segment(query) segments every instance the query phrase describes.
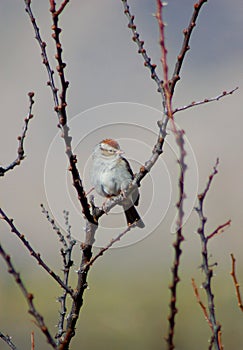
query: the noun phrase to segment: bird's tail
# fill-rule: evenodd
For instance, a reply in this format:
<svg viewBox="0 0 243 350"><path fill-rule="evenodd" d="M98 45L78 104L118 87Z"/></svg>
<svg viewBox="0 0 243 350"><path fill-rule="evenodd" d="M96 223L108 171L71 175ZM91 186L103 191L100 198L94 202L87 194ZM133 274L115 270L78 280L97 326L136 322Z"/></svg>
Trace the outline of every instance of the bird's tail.
<svg viewBox="0 0 243 350"><path fill-rule="evenodd" d="M134 205L132 205L128 208L124 206L123 205L128 227L130 225L131 225L136 222L138 227L140 228L144 228L145 226L145 225L138 213Z"/></svg>

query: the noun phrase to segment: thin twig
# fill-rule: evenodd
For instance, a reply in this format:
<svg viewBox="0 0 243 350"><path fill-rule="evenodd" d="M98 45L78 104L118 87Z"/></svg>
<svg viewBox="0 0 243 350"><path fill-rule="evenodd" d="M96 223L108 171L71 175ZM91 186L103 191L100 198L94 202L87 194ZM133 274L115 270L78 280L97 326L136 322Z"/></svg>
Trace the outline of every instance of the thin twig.
<svg viewBox="0 0 243 350"><path fill-rule="evenodd" d="M144 66L148 68L149 69L151 74L151 78L156 82L157 86L157 91L161 94L162 100L163 101L165 101L163 86L163 81L161 80L156 72L156 64L151 63L151 60L152 61L144 47L144 41L140 39L140 35L137 30L137 27L134 22L135 16L131 14L130 7L127 0L121 0L123 4L124 8L124 13L128 19L129 23L128 24L128 28L131 29L133 35L132 40L137 44L138 48L138 53L141 54L144 60Z"/></svg>
<svg viewBox="0 0 243 350"><path fill-rule="evenodd" d="M209 98L203 99L205 100L195 102L191 102L191 103L182 107L177 108L173 111L173 115L174 114L178 112L186 110L193 107L205 104L216 101L218 101L222 98L226 96L231 95L237 90L238 90L238 87L235 88L229 91L223 91L222 93L215 97Z"/></svg>
<svg viewBox="0 0 243 350"><path fill-rule="evenodd" d="M202 301L199 294L198 288L197 286L194 278L192 278L192 285L197 301L201 308L206 320L208 323L212 331L213 331L213 327L208 315L207 309L203 302Z"/></svg>
<svg viewBox="0 0 243 350"><path fill-rule="evenodd" d="M180 167L179 182L179 199L177 203L178 214L176 234L176 239L173 245L174 249L174 260L172 270L172 282L169 288L171 293L170 308L168 319L169 325L168 333L166 338L167 344L169 350L173 350L175 346L174 341L175 317L178 311L177 306L177 286L180 280L179 273L180 259L182 252L181 248L181 244L184 240L182 229L183 225L184 211L185 187L184 189L185 174L187 167L185 163L185 157L186 155L184 137L184 130L176 130L176 141L178 145L180 154L178 161Z"/></svg>
<svg viewBox="0 0 243 350"><path fill-rule="evenodd" d="M131 229L137 226L135 221L135 223L133 224L128 226L124 231L120 233L114 238L113 238L107 246L100 249L100 250L95 256L91 258L89 262L86 264L85 269L89 269L91 265L93 265L96 260L100 257L109 249L117 242L121 240L121 238L127 234Z"/></svg>
<svg viewBox="0 0 243 350"><path fill-rule="evenodd" d="M31 333L31 350L35 350L35 335L33 330Z"/></svg>
<svg viewBox="0 0 243 350"><path fill-rule="evenodd" d="M206 237L207 239L208 240L212 238L216 235L223 233L226 227L227 229L228 225L229 227L231 223L231 220L229 220L223 224L219 225L215 230Z"/></svg>
<svg viewBox="0 0 243 350"><path fill-rule="evenodd" d="M13 350L18 350L18 349L12 341L10 336L6 335L4 335L1 331L0 333L0 338Z"/></svg>
<svg viewBox="0 0 243 350"><path fill-rule="evenodd" d="M62 233L60 229L56 224L55 221L50 215L48 211L49 210L46 210L43 204L41 204L42 212L45 216L49 223L51 224L52 228L56 233L59 238L60 243L61 242L65 249L69 248L68 247L68 245L64 235Z"/></svg>
<svg viewBox="0 0 243 350"><path fill-rule="evenodd" d="M180 73L182 66L186 53L190 48L189 43L194 27L195 28L197 19L200 11L203 4L207 2L207 0L199 0L198 2L194 4L194 10L188 26L187 28L183 30L184 38L181 50L177 58L177 63L176 63L172 77L170 81L170 86L171 94L173 95L176 84L180 79Z"/></svg>
<svg viewBox="0 0 243 350"><path fill-rule="evenodd" d="M211 328L213 336L213 343L216 350L222 350L223 348L221 340L221 326L216 320L216 315L214 299L214 295L212 289L211 281L213 276L213 267L209 263L208 243L209 239L216 235L217 229L212 234L206 235L205 231L205 227L207 219L204 214L204 201L207 194L211 186L213 179L218 172L217 168L218 168L219 161L217 158L213 171L210 175L204 191L198 195L198 206L196 210L198 214L200 222L200 225L198 229L198 233L200 237L202 249L201 253L202 257L202 263L201 267L205 275L205 280L203 286L206 292L208 305L208 311L210 323L213 326L209 328ZM230 222L228 222L220 227L224 227L229 226Z"/></svg>
<svg viewBox="0 0 243 350"><path fill-rule="evenodd" d="M173 119L172 104L172 96L169 84L168 72L167 55L167 49L165 45L165 36L164 29L165 25L162 16L163 6L164 6L161 0L157 0L157 9L156 16L158 23L160 34L160 45L162 54L161 56L161 60L163 72L163 76L164 80L163 87L165 98L165 112L167 116L171 119ZM175 124L173 122L173 128L175 128Z"/></svg>
<svg viewBox="0 0 243 350"><path fill-rule="evenodd" d="M241 295L240 290L240 283L239 285L238 280L236 274L236 269L235 264L236 266L236 260L233 254L231 254L232 265L232 269L230 273L233 279L233 281L235 288L238 304L239 307L242 312L243 312L243 307Z"/></svg>
<svg viewBox="0 0 243 350"><path fill-rule="evenodd" d="M60 228L56 225L55 220L51 217L49 213L45 208L43 204L41 204L42 211L45 216L50 223L53 229L56 233L58 235L59 239L63 246L60 250L63 262L63 283L68 287L69 280L69 276L70 270L73 265L72 256L72 252L73 248L76 242L73 238L72 240L71 231L71 227L69 223L69 213L66 211L64 211L64 216L65 222L67 229L67 233L66 237L62 234ZM66 304L67 295L67 291L64 290L62 295L57 298L58 302L60 302L61 308L59 312L59 317L57 326L58 330L55 336L57 340L57 345L60 345L61 342L61 338L65 332L64 330L64 326L67 309Z"/></svg>
<svg viewBox="0 0 243 350"><path fill-rule="evenodd" d="M69 282L69 278L70 270L73 265L72 254L73 248L76 243L76 240L72 239L71 232L71 227L69 224L69 214L66 210L64 213L65 222L67 229L67 233L66 237L68 242L67 247L61 250L62 255L63 259L63 281L67 286ZM67 292L64 290L63 294L58 298L58 302L59 301L61 306L60 315L58 323L58 331L55 337L55 338L59 340L57 342L59 346L61 343L61 338L65 332L64 329L64 324L66 316L67 308L66 306Z"/></svg>
<svg viewBox="0 0 243 350"><path fill-rule="evenodd" d="M23 128L22 133L18 138L18 143L19 141L17 152L17 157L12 163L5 167L0 167L0 176L4 176L7 171L14 169L18 164L19 166L21 162L25 157L24 143L26 135L28 129L29 121L33 118L32 109L34 102L34 94L33 92L29 92L28 94L29 98L29 110L28 115L24 120L24 124Z"/></svg>
<svg viewBox="0 0 243 350"><path fill-rule="evenodd" d="M6 253L2 246L0 244L0 254L4 260L8 268L8 272L14 277L15 281L19 287L28 305L29 310L28 311L34 318L38 327L39 327L46 338L48 343L52 346L53 349L56 349L56 344L49 331L44 321L43 316L39 313L35 307L33 300L34 298L33 294L28 292L21 278L19 273L17 273L11 261L11 260L10 256Z"/></svg>
<svg viewBox="0 0 243 350"><path fill-rule="evenodd" d="M40 256L40 253L36 252L29 242L22 233L18 230L14 224L13 219L9 218L2 208L0 208L0 213L1 219L2 219L8 224L11 229L11 233L12 232L19 238L30 253L30 255L36 259L39 265L45 269L48 273L65 291L72 296L73 292L73 290L66 285L65 284L57 274L52 270L49 267Z"/></svg>
<svg viewBox="0 0 243 350"><path fill-rule="evenodd" d="M58 16L59 16L65 8L66 6L69 2L69 0L64 0L61 4L58 10L56 10L55 5L56 5L55 2L56 1L50 0L50 4L51 6L50 11L55 13L57 17Z"/></svg>
<svg viewBox="0 0 243 350"><path fill-rule="evenodd" d="M57 49L58 49L56 57L59 63L60 63L57 68L59 75L61 79L62 89L60 100L61 100L59 104L58 90L55 83L54 76L54 70L51 68L46 50L46 43L41 39L40 31L35 18L32 11L31 6L31 0L24 0L26 7L26 11L28 14L35 32L35 38L36 38L41 50L41 55L48 74L49 79L46 85L50 86L52 92L54 103L54 109L57 114L58 118L58 126L62 131L62 136L64 140L65 144L65 150L69 160L69 169L71 172L73 180L73 186L75 187L78 197L78 199L83 209L83 213L90 222L94 223L94 219L90 212L89 206L82 183L80 175L76 165L77 161L77 157L72 152L72 138L69 134L69 128L67 124L66 105L66 91L68 86L68 82L64 79L63 72L66 64L62 62L62 55L61 57L62 49L61 44L59 38L59 36L61 29L54 24L53 30L55 31L54 36L53 36L56 42ZM58 13L56 10L54 15L53 13L53 17L57 22Z"/></svg>
<svg viewBox="0 0 243 350"><path fill-rule="evenodd" d="M83 304L83 298L84 292L88 286L87 282L87 278L89 269L86 268L86 266L92 258L92 249L94 242L94 237L98 226L93 224L86 220L86 229L85 227L86 237L85 242L81 244L82 254L80 266L78 272L78 279L76 288L73 295L73 300L70 312L67 318L67 324L64 338L59 346L59 350L69 350L69 345L71 341L75 334L75 329L77 321L79 317L80 310Z"/></svg>

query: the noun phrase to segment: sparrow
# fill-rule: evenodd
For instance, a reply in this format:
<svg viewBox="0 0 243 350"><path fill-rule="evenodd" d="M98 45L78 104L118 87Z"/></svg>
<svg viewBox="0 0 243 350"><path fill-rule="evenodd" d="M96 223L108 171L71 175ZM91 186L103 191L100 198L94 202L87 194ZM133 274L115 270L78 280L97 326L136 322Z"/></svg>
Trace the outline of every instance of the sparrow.
<svg viewBox="0 0 243 350"><path fill-rule="evenodd" d="M105 139L95 146L92 157L92 164L90 174L92 185L98 194L104 197L109 198L116 196L122 193L125 194L125 191L134 178L134 175L128 161L121 155L124 153L120 148L118 142L112 139ZM139 202L139 194L138 187L137 187L120 203L123 207L128 226L136 223L138 227L142 228L145 226L137 211L133 205L137 206Z"/></svg>

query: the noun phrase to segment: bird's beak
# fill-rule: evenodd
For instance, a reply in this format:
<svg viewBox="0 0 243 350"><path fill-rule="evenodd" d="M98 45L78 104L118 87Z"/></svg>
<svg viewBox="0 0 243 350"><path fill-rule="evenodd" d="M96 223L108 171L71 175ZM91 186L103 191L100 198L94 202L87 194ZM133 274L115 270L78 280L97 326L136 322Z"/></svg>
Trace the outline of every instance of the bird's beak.
<svg viewBox="0 0 243 350"><path fill-rule="evenodd" d="M117 150L116 154L117 153L119 155L121 155L125 153L125 152L121 150Z"/></svg>

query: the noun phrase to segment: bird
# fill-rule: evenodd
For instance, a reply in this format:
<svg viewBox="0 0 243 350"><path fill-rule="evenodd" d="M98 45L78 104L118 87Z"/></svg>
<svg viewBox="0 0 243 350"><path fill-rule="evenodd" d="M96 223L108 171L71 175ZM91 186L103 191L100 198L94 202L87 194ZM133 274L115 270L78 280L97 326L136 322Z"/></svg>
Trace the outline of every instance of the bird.
<svg viewBox="0 0 243 350"><path fill-rule="evenodd" d="M93 150L92 159L92 163L90 173L91 184L98 194L104 197L109 198L116 196L122 193L125 197L121 204L123 207L127 223L128 227L129 226L135 223L137 227L141 228L145 227L144 223L137 211L135 207L139 202L139 193L137 185L132 192L126 197L124 193L134 178L134 175L127 159L122 156L124 153L121 149L117 141L111 138L107 138L98 143Z"/></svg>

